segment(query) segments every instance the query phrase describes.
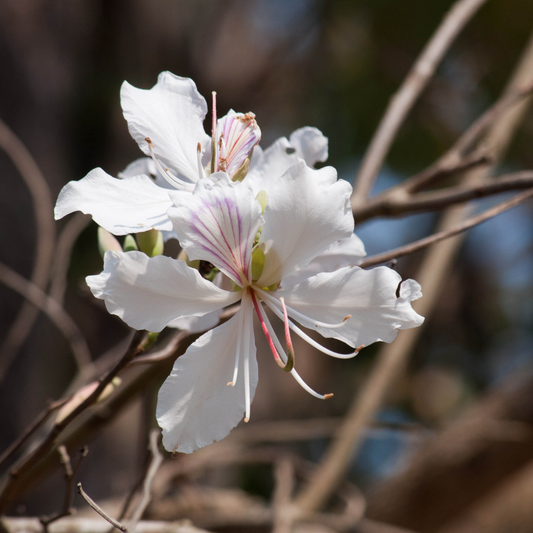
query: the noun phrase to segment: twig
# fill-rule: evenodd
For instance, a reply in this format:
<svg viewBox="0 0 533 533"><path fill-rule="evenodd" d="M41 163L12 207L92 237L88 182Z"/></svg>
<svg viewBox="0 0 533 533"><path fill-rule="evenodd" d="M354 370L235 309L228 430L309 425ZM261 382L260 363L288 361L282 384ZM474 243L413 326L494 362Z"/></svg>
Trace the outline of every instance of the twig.
<svg viewBox="0 0 533 533"><path fill-rule="evenodd" d="M391 383L404 366L423 328L420 327L401 332L393 344L385 346L380 352L375 368L360 393L353 401L344 423L309 483L302 490L294 502L294 513L306 516L314 512L322 506L341 479L351 458L361 444L361 431L380 405ZM443 281L450 267L461 242L460 236L440 243L429 251L416 277L424 288L424 298L415 302L415 309L426 317L437 303ZM499 161L503 155L524 114L531 98L508 110L491 127L483 140L490 148L495 161ZM533 48L533 37L532 35L506 89L506 94L510 94L526 84L532 84ZM440 226L443 231L456 226L470 209L453 207L445 213ZM472 171L466 181L478 179L479 171Z"/></svg>
<svg viewBox="0 0 533 533"><path fill-rule="evenodd" d="M0 470L2 470L6 464L15 454L42 425L46 420L50 414L61 407L70 400L70 397L66 397L55 402L51 402L48 407L41 412L37 417L11 445L5 450L0 458Z"/></svg>
<svg viewBox="0 0 533 533"><path fill-rule="evenodd" d="M384 253L375 255L366 259L360 264L361 268L368 268L395 259L411 254L438 242L463 232L491 218L528 200L533 197L533 189L530 189L481 213L466 220L457 226L448 230L441 231L427 237L406 245Z"/></svg>
<svg viewBox="0 0 533 533"><path fill-rule="evenodd" d="M48 317L64 335L69 342L77 364L80 371L92 365L92 360L89 349L83 335L76 324L59 303L49 296L38 287L5 265L0 262L0 281L13 290L20 294L33 305L45 313Z"/></svg>
<svg viewBox="0 0 533 533"><path fill-rule="evenodd" d="M152 459L143 484L143 496L131 519L130 530L134 531L151 499L151 489L153 481L161 464L163 461L163 456L159 450L158 443L160 432L158 429L154 429L150 432L149 441L149 449L152 455Z"/></svg>
<svg viewBox="0 0 533 533"><path fill-rule="evenodd" d="M61 518L75 514L76 510L72 506L74 496L73 489L74 478L83 458L88 454L88 447L84 447L80 452L77 463L74 469L72 468L70 458L66 448L63 444L58 447L58 452L60 456L60 461L64 469L64 475L66 484L64 501L62 510L51 515L40 517L39 519L46 533L50 524Z"/></svg>
<svg viewBox="0 0 533 533"><path fill-rule="evenodd" d="M444 18L441 24L418 58L398 91L392 98L365 155L359 172L356 178L352 198L352 204L354 208L364 204L393 141L401 125L416 101L433 75L438 65L457 36L486 0L458 0Z"/></svg>
<svg viewBox="0 0 533 533"><path fill-rule="evenodd" d="M74 217L69 220L62 231L58 239L52 275L52 278L49 295L62 305L67 284L67 274L71 257L72 249L77 239L83 230L88 226L92 219L88 216L78 212Z"/></svg>
<svg viewBox="0 0 533 533"><path fill-rule="evenodd" d="M50 191L47 182L30 153L21 141L7 125L0 118L0 146L11 160L26 184L31 195L34 210L36 227L36 246L34 263L30 279L32 283L40 289L44 291L48 282L55 245L55 230L52 216L53 204ZM7 335L0 348L0 382L3 379L13 360L15 355L29 333L38 314L38 310L27 302L24 302Z"/></svg>
<svg viewBox="0 0 533 533"><path fill-rule="evenodd" d="M94 510L101 516L116 528L123 532L127 532L128 528L115 520L106 513L102 508L97 505L83 489L81 483L78 483L77 486L78 492L85 500L93 510Z"/></svg>
<svg viewBox="0 0 533 533"><path fill-rule="evenodd" d="M290 533L291 527L290 515L285 511L288 507L294 487L294 466L289 457L283 457L274 464L274 472L275 486L272 498L273 522L273 533Z"/></svg>
<svg viewBox="0 0 533 533"><path fill-rule="evenodd" d="M137 354L147 335L146 331L137 331L134 336L127 351L119 362L109 371L105 377L101 378L98 386L91 395L63 419L55 423L51 430L42 442L30 453L23 460L11 473L10 477L0 497L0 515L4 512L16 494L18 485L26 473L30 471L35 464L43 458L54 448L57 438L70 423L80 414L95 403L109 383L122 371Z"/></svg>

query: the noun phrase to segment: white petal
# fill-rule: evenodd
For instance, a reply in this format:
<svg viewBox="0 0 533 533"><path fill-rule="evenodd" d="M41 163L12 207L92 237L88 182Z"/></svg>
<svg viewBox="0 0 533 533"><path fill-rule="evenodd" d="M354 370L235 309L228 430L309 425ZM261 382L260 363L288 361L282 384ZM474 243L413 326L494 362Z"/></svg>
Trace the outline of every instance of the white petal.
<svg viewBox="0 0 533 533"><path fill-rule="evenodd" d="M118 173L118 178L122 179L140 175L147 175L154 179L158 173L155 163L152 158L147 157L143 157L135 160L128 165L123 171ZM167 188L171 187L166 180L162 180L169 186Z"/></svg>
<svg viewBox="0 0 533 533"><path fill-rule="evenodd" d="M165 213L172 203L166 191L154 184L148 176L136 176L125 179L115 179L100 168L92 170L83 180L69 182L60 192L54 211L55 218L59 219L75 211L81 211L86 214L90 214L95 222L117 236L153 229L172 231L172 224Z"/></svg>
<svg viewBox="0 0 533 533"><path fill-rule="evenodd" d="M251 281L251 264L252 246L255 235L263 221L261 214L261 207L249 189L230 181L225 173L216 173L209 179L204 179L199 182L192 196L170 194L176 206L169 209L168 214L173 223L181 245L191 260L199 259L211 262L241 287L245 280Z"/></svg>
<svg viewBox="0 0 533 533"><path fill-rule="evenodd" d="M270 189L278 179L292 166L296 164L300 161L295 149L291 145L287 139L284 137L279 139L272 145L262 152L257 146L254 151L249 172L243 182L253 191L255 196L261 189L269 193Z"/></svg>
<svg viewBox="0 0 533 533"><path fill-rule="evenodd" d="M186 262L163 256L151 258L140 252L117 253L108 251L105 255L104 271L100 275L87 277L86 281L95 297L105 300L106 306L109 312L118 316L133 328L160 332L171 320L191 315L201 316L236 302L240 299L240 292L230 292L222 290L200 276L198 271L187 266Z"/></svg>
<svg viewBox="0 0 533 533"><path fill-rule="evenodd" d="M163 443L166 450L189 453L226 437L243 417L245 411L244 358L241 353L239 364L239 377L234 387L226 385L232 380L236 353L238 336L244 334L242 313L252 314L252 310L248 305L228 322L206 333L190 346L185 354L178 358L171 373L159 391L157 410L157 420L163 431ZM248 350L250 385L250 398L253 398L258 380L258 373L254 342L252 342ZM253 336L252 328L247 334ZM252 324L251 315L247 323Z"/></svg>
<svg viewBox="0 0 533 533"><path fill-rule="evenodd" d="M318 162L325 162L328 157L328 139L317 128L311 127L303 127L293 132L290 137L290 143L296 150L298 156L305 160L306 164L312 168Z"/></svg>
<svg viewBox="0 0 533 533"><path fill-rule="evenodd" d="M169 72L164 72L159 75L157 84L150 90L137 89L125 81L121 89L121 106L131 134L146 155L151 155L145 138L149 137L153 144L156 157L166 166L177 171L194 183L199 179L197 160L197 144L200 143L203 151L209 146L210 140L203 128L203 121L207 112L207 105L204 98L198 92L195 84L191 79L178 77Z"/></svg>
<svg viewBox="0 0 533 533"><path fill-rule="evenodd" d="M366 254L363 242L353 233L349 238L341 240L331 245L327 250L316 257L304 268L296 271L282 280L282 288L287 289L299 283L305 279L322 272L332 272L346 266L355 266L361 263Z"/></svg>
<svg viewBox="0 0 533 533"><path fill-rule="evenodd" d="M191 333L197 333L204 332L214 327L219 323L221 312L221 310L217 310L200 317L191 316L175 319L168 323L166 327L169 327L187 331Z"/></svg>
<svg viewBox="0 0 533 533"><path fill-rule="evenodd" d="M265 266L261 277L258 282L258 286L268 286L279 281L296 269L305 267L311 260L338 240L350 237L353 231L354 223L349 200L352 188L349 183L343 180L337 180L337 172L330 166L316 171L306 166L303 161L289 169L272 187L268 196L268 202L264 215L265 222L260 243L265 253Z"/></svg>
<svg viewBox="0 0 533 533"><path fill-rule="evenodd" d="M274 296L283 296L287 305L312 319L332 324L342 322L346 316L351 315L341 328L331 329L314 325L312 321L297 319L302 325L319 331L323 336L337 338L354 347L365 346L377 341L391 342L396 337L398 329L407 329L419 326L425 320L412 309L411 302L421 296L420 286L415 280L402 281L398 298L397 293L401 278L398 273L386 267L379 267L368 271L357 267L345 267L333 273L322 273L309 278L290 290L276 292Z"/></svg>

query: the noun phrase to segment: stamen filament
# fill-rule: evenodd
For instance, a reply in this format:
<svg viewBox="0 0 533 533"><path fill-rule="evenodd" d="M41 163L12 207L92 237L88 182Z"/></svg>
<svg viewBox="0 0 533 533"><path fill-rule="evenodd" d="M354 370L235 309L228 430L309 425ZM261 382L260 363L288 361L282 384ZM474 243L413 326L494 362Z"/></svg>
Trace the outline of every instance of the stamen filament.
<svg viewBox="0 0 533 533"><path fill-rule="evenodd" d="M262 328L276 362L283 370L289 372L293 368L294 364L294 353L292 349L292 343L286 363L282 360L275 346L271 335L266 324L266 320L268 320L263 311L254 294L252 292L252 301ZM273 336L275 337L275 333Z"/></svg>
<svg viewBox="0 0 533 533"><path fill-rule="evenodd" d="M300 386L310 394L315 397L323 400L331 398L334 395L330 393L328 394L322 395L313 390L312 388L307 385L294 368L290 372L290 373L300 385ZM279 340L275 334L272 326L265 312L263 316L266 325L279 353L281 354L282 359L288 360L288 356L284 351Z"/></svg>
<svg viewBox="0 0 533 533"><path fill-rule="evenodd" d="M242 347L242 340L244 333L244 326L243 328L244 320L244 312L242 308L238 310L239 315L238 320L239 320L237 342L233 376L232 380L226 384L229 386L235 386L237 381L239 366L240 355Z"/></svg>
<svg viewBox="0 0 533 533"><path fill-rule="evenodd" d="M146 136L145 140L148 144L151 157L155 164L157 169L166 181L175 187L182 190L192 191L194 188L194 184L189 183L182 180L170 172L168 168L164 168L161 164L157 159L154 152L154 146L150 138Z"/></svg>
<svg viewBox="0 0 533 533"><path fill-rule="evenodd" d="M244 326L244 333L245 337L244 342L245 351L244 356L244 374L245 396L245 413L244 422L247 423L250 418L250 406L251 402L250 395L250 378L249 359L249 355L252 351L251 344L253 342L252 335L253 322L249 319L252 318L251 310L248 304L248 297L246 291L243 297L241 310L245 313L243 318Z"/></svg>
<svg viewBox="0 0 533 533"><path fill-rule="evenodd" d="M205 173L204 168L203 168L201 159L202 157L201 151L202 149L201 144L202 143L198 142L197 147L197 157L198 169L199 179L201 179L205 177Z"/></svg>
<svg viewBox="0 0 533 533"><path fill-rule="evenodd" d="M217 157L216 148L217 140L216 142L217 124L217 120L216 97L216 93L214 90L212 93L212 133L211 168L211 174L218 170L217 163Z"/></svg>
<svg viewBox="0 0 533 533"><path fill-rule="evenodd" d="M351 315L347 315L342 322L338 323L330 324L319 321L311 318L307 316L302 313L297 311L289 306L285 306L290 316L300 321L307 321L318 327L322 327L330 329L336 329L342 327L345 323L347 319L351 318ZM280 301L276 298L267 292L261 289L257 289L260 294L262 299L266 302L267 300L271 302L276 306L280 306Z"/></svg>
<svg viewBox="0 0 533 533"><path fill-rule="evenodd" d="M292 358L294 367L294 350L290 332L289 318L288 317L287 311L283 297L281 297L280 302L283 308L284 322L285 329L285 333L287 348L289 359Z"/></svg>
<svg viewBox="0 0 533 533"><path fill-rule="evenodd" d="M321 345L304 332L290 320L288 320L288 324L291 329L299 336L304 340L317 349L322 352L333 357L341 359L346 359L351 358L358 354L360 350L365 346L363 345L359 346L355 351L347 354L342 354L331 350ZM269 301L265 301L268 307L273 311L276 316L282 320L285 320L282 312L278 309Z"/></svg>

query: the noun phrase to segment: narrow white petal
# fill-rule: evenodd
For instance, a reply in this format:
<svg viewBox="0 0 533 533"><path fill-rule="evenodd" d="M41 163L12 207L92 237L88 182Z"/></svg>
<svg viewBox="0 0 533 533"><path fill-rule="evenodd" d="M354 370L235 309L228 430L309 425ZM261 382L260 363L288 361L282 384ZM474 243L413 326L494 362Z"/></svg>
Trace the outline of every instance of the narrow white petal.
<svg viewBox="0 0 533 533"><path fill-rule="evenodd" d="M419 326L425 320L412 309L411 302L421 296L420 286L413 280L407 280L401 284L398 297L398 289L401 279L398 273L386 267L380 267L370 270L365 270L358 267L344 267L332 273L322 273L311 277L289 290L276 292L274 296L284 296L287 305L311 318L308 322L300 317L296 318L302 325L316 330L326 337L338 338L353 347L365 346L377 341L391 342L396 337L398 329L407 329ZM350 314L343 327L332 329L316 325L313 320L333 323L342 321Z"/></svg>
<svg viewBox="0 0 533 533"><path fill-rule="evenodd" d="M125 81L121 89L121 106L131 134L146 155L150 155L148 144L145 139L150 138L154 146L155 157L165 166L180 173L193 183L198 180L197 161L197 146L199 142L204 152L209 145L210 141L203 128L203 121L207 112L207 105L204 98L198 92L195 84L191 79L178 77L169 72L164 72L159 75L157 83L151 90L137 89Z"/></svg>
<svg viewBox="0 0 533 533"><path fill-rule="evenodd" d="M252 314L251 308L241 308L240 312L228 322L206 333L190 346L186 353L178 358L171 373L159 391L157 410L157 420L163 431L163 443L166 449L170 451L189 453L226 437L243 417L246 407L244 379L238 379L234 387L226 384L232 380L238 335L243 333L239 327L240 313ZM249 386L250 402L253 398L258 380L258 372L253 337L250 351L246 354L249 362ZM240 373L244 372L242 356L240 362Z"/></svg>
<svg viewBox="0 0 533 533"><path fill-rule="evenodd" d="M328 157L328 139L317 128L311 127L304 127L294 131L291 135L289 140L291 145L295 148L298 156L305 160L306 164L312 168L317 162L325 162Z"/></svg>
<svg viewBox="0 0 533 533"><path fill-rule="evenodd" d="M83 180L69 182L60 192L54 211L55 218L59 219L72 212L79 211L91 215L96 223L115 235L122 235L155 229L169 231L173 229L166 212L172 204L167 192L153 183L151 179L145 175L135 176L124 179L113 178L100 168L92 170Z"/></svg>
<svg viewBox="0 0 533 533"><path fill-rule="evenodd" d="M240 292L230 292L222 290L200 276L197 270L188 267L185 262L164 256L158 256L151 258L140 252L119 253L108 251L105 255L104 271L100 275L87 277L86 281L95 297L103 299L109 312L118 316L133 328L159 332L173 320L191 315L201 316L236 302L240 299Z"/></svg>
<svg viewBox="0 0 533 533"><path fill-rule="evenodd" d="M251 260L253 239L262 222L261 207L250 190L230 181L225 173L217 173L212 176L216 181L205 179L199 182L192 196L177 195L170 194L176 205L168 210L168 214L173 223L181 245L191 260L199 259L211 262L241 287L244 280L251 280Z"/></svg>
<svg viewBox="0 0 533 533"><path fill-rule="evenodd" d="M281 280L295 270L307 266L312 259L327 249L336 241L350 237L353 231L354 223L349 200L352 188L349 183L343 180L337 180L336 170L329 166L319 170L310 169L303 161L289 169L273 186L268 196L268 202L264 215L265 221L260 243L265 253L265 267L257 286L268 286Z"/></svg>

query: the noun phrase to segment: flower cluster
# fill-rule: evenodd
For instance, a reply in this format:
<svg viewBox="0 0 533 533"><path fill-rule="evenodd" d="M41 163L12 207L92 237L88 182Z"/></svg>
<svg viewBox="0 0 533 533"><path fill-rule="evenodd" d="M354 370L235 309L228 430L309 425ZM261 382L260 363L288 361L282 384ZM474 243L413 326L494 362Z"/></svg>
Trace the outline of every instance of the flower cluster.
<svg viewBox="0 0 533 533"><path fill-rule="evenodd" d="M311 389L296 372L291 331L331 357L351 358L360 348L376 341L392 342L398 330L419 326L423 320L411 307L411 301L421 296L419 284L412 280L401 281L399 274L384 266L365 271L357 266L365 252L361 242L353 233L354 224L349 201L352 186L338 178L332 166L314 170L314 164L327 158L327 139L315 128L302 128L263 151L259 148L260 132L252 113L231 113L217 121L214 116L212 139L205 134L202 124L208 108L191 80L162 73L156 86L147 92L124 83L120 99L131 134L150 158L137 161L126 170L123 179L114 179L98 168L79 182L71 182L61 191L56 208L56 218L78 209L91 214L100 225L118 235L155 228L177 237L183 250L182 260L163 256L149 257L141 252L107 251L103 273L86 279L94 295L105 301L108 310L134 328L157 331L191 317L216 316L225 307L240 302L239 311L227 322L203 334L177 361L159 393L156 417L163 430L163 444L168 450L189 453L223 438L244 418L247 422L258 378L253 322L255 314L267 338L275 360L311 394L322 399L327 398ZM341 340L354 349L350 354L335 353L313 340L300 326L318 331L323 336ZM285 344L277 338L264 307L285 322ZM201 275L199 264L208 265L217 277Z"/></svg>

